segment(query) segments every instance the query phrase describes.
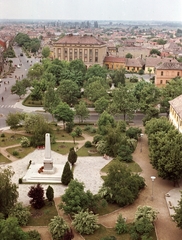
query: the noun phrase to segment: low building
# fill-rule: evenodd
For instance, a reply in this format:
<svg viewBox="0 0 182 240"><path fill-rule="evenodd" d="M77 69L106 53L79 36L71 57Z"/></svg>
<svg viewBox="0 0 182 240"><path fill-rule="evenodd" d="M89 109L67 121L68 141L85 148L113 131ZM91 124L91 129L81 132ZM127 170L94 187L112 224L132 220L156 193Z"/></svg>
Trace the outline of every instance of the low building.
<svg viewBox="0 0 182 240"><path fill-rule="evenodd" d="M157 67L156 70L155 81L155 85L160 87L161 86L165 86L167 82L176 77L182 77L182 63L177 62L177 63L171 61L169 62L165 62Z"/></svg>
<svg viewBox="0 0 182 240"><path fill-rule="evenodd" d="M177 63L179 62L175 59L168 58L154 57L147 57L145 60L145 74L155 74L156 69L157 67L165 62L173 62Z"/></svg>
<svg viewBox="0 0 182 240"><path fill-rule="evenodd" d="M139 58L128 58L126 61L126 67L125 67L127 71L131 72L135 72L136 73L142 69L144 69L145 61L144 63L143 59Z"/></svg>
<svg viewBox="0 0 182 240"><path fill-rule="evenodd" d="M107 56L106 58L105 56L104 63L104 64L108 69L115 70L122 68L125 68L126 64L126 58L123 58L111 56Z"/></svg>
<svg viewBox="0 0 182 240"><path fill-rule="evenodd" d="M54 58L58 58L60 60L70 61L78 59L80 59L84 62L87 67L91 66L95 64L99 64L99 65L103 66L104 59L106 55L107 51L107 48L106 43L99 39L91 35L78 35L68 34L62 38L57 41L53 43L54 51Z"/></svg>
<svg viewBox="0 0 182 240"><path fill-rule="evenodd" d="M182 132L182 95L179 96L174 99L170 101L169 100L170 106L169 119L170 121L181 134Z"/></svg>

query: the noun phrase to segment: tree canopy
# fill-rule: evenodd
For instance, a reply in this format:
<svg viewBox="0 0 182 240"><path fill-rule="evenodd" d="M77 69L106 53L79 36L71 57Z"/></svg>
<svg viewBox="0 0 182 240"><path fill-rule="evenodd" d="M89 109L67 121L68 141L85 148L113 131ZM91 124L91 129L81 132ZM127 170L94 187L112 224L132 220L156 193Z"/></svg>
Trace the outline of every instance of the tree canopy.
<svg viewBox="0 0 182 240"><path fill-rule="evenodd" d="M10 167L6 167L8 168L0 168L0 213L2 213L6 218L10 213L11 208L13 208L17 201L19 195L18 192L18 186L14 183L12 183L12 177L14 174L14 173Z"/></svg>
<svg viewBox="0 0 182 240"><path fill-rule="evenodd" d="M132 174L128 168L120 162L116 162L109 168L107 176L105 178L103 185L103 189L106 189L105 196L105 197L107 201L116 203L120 206L124 206L133 203L135 199L136 199L138 195L140 190L145 187L144 179L137 174ZM101 191L102 193L102 188Z"/></svg>

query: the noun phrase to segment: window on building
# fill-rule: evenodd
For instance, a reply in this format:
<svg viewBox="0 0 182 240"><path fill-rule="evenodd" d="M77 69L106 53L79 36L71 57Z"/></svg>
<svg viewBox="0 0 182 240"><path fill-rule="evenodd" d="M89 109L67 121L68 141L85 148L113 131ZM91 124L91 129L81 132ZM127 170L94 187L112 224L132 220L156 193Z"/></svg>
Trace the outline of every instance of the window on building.
<svg viewBox="0 0 182 240"><path fill-rule="evenodd" d="M160 84L163 84L163 80L160 80Z"/></svg>
<svg viewBox="0 0 182 240"><path fill-rule="evenodd" d="M98 62L98 57L95 57L95 62Z"/></svg>
<svg viewBox="0 0 182 240"><path fill-rule="evenodd" d="M180 76L180 72L177 72L177 76Z"/></svg>
<svg viewBox="0 0 182 240"><path fill-rule="evenodd" d="M163 76L163 71L161 71L161 76Z"/></svg>
<svg viewBox="0 0 182 240"><path fill-rule="evenodd" d="M92 58L90 56L89 61L90 62L92 62Z"/></svg>

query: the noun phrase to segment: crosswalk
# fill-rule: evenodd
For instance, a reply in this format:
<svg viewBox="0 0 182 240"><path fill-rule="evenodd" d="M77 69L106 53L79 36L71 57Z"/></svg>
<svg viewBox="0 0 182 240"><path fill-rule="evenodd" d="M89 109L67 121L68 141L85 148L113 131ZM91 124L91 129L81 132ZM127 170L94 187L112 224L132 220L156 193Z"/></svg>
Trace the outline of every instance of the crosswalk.
<svg viewBox="0 0 182 240"><path fill-rule="evenodd" d="M1 104L0 107L1 108L15 108L15 105L5 105Z"/></svg>

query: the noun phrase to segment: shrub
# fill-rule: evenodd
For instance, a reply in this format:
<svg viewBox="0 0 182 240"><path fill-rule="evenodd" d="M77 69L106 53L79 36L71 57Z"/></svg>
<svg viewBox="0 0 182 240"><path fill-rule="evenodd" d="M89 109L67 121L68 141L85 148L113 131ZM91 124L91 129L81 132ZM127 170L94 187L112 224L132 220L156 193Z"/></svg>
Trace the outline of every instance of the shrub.
<svg viewBox="0 0 182 240"><path fill-rule="evenodd" d="M83 136L82 135L82 129L80 127L76 127L74 131L75 132L77 137Z"/></svg>
<svg viewBox="0 0 182 240"><path fill-rule="evenodd" d="M61 180L62 184L67 185L68 185L73 178L73 174L70 168L70 167L68 160L65 164L62 175Z"/></svg>
<svg viewBox="0 0 182 240"><path fill-rule="evenodd" d="M1 138L4 138L5 136L5 134L3 132L1 135Z"/></svg>
<svg viewBox="0 0 182 240"><path fill-rule="evenodd" d="M56 240L63 239L63 237L69 228L67 224L62 217L58 216L54 216L54 217L49 224L49 229L53 238L53 240Z"/></svg>
<svg viewBox="0 0 182 240"><path fill-rule="evenodd" d="M46 196L49 201L53 201L54 197L54 192L53 188L49 185L46 191Z"/></svg>
<svg viewBox="0 0 182 240"><path fill-rule="evenodd" d="M44 190L40 184L39 182L36 186L31 186L29 193L28 191L28 196L33 199L30 200L30 203L32 206L33 207L36 209L40 209L41 208L45 205L44 198Z"/></svg>
<svg viewBox="0 0 182 240"><path fill-rule="evenodd" d="M90 141L86 141L84 145L87 149L88 148L92 147L92 143Z"/></svg>
<svg viewBox="0 0 182 240"><path fill-rule="evenodd" d="M21 139L21 143L20 141L21 145L21 147L24 147L25 148L30 146L30 140L26 137L23 136Z"/></svg>
<svg viewBox="0 0 182 240"><path fill-rule="evenodd" d="M89 131L91 127L92 126L87 125L86 127L85 125L84 131Z"/></svg>
<svg viewBox="0 0 182 240"><path fill-rule="evenodd" d="M26 226L29 220L31 214L28 208L29 207L23 207L23 204L21 203L16 203L16 204L11 210L10 217L16 217L18 221L18 224L21 226Z"/></svg>
<svg viewBox="0 0 182 240"><path fill-rule="evenodd" d="M12 155L13 153L13 156L18 156L19 154L19 152L17 151L13 151Z"/></svg>
<svg viewBox="0 0 182 240"><path fill-rule="evenodd" d="M36 230L32 230L27 232L29 239L27 240L33 240L31 239L36 240L41 240L41 237L38 231Z"/></svg>
<svg viewBox="0 0 182 240"><path fill-rule="evenodd" d="M90 133L96 133L97 130L95 129L97 128L91 127L90 129Z"/></svg>
<svg viewBox="0 0 182 240"><path fill-rule="evenodd" d="M120 213L119 216L118 216L116 224L115 229L118 235L119 234L127 233L127 226L125 220Z"/></svg>
<svg viewBox="0 0 182 240"><path fill-rule="evenodd" d="M93 234L99 227L99 225L97 223L97 215L95 215L91 212L85 211L85 213L82 209L78 214L75 214L75 217L72 223L75 229L81 234Z"/></svg>

